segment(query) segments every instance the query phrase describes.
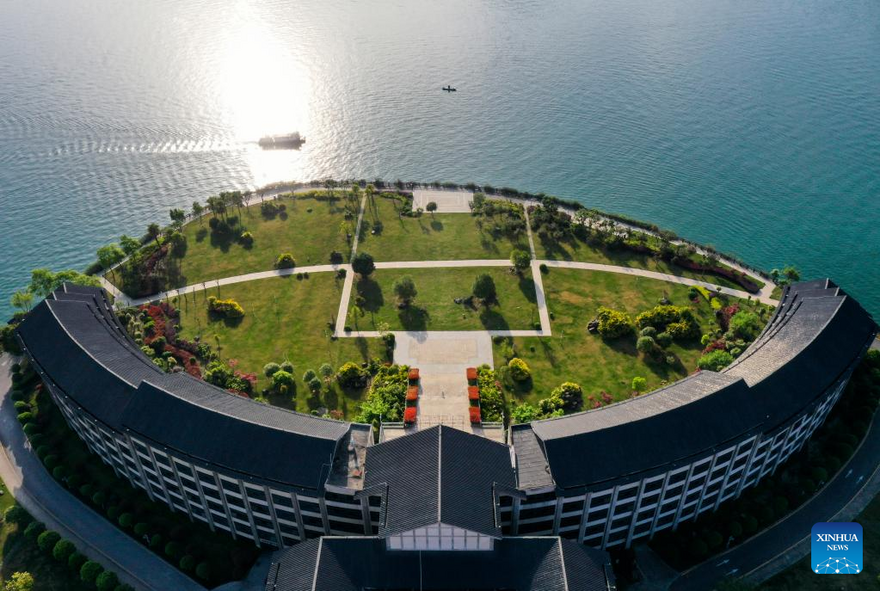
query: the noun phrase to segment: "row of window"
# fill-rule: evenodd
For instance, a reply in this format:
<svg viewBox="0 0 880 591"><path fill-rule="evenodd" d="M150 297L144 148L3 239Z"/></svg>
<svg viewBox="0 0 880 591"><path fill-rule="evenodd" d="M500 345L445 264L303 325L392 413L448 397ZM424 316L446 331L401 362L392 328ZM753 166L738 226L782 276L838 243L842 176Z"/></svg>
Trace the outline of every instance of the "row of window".
<svg viewBox="0 0 880 591"><path fill-rule="evenodd" d="M557 498L556 491L546 491L519 499L504 496L498 501L503 533L515 535L558 535L579 540L591 545L604 548L624 544L628 546L635 539L652 535L657 531L676 526L705 512L715 510L722 502L738 496L744 488L755 485L762 477L772 472L803 444L825 419L846 385L841 382L816 408L798 418L785 430L773 436L751 437L691 464L640 481L575 496Z"/></svg>

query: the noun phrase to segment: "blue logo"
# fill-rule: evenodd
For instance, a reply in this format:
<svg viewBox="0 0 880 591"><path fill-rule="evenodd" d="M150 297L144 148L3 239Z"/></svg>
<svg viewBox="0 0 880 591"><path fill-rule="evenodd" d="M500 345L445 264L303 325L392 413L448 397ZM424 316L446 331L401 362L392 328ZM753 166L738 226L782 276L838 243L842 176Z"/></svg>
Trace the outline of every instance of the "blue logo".
<svg viewBox="0 0 880 591"><path fill-rule="evenodd" d="M811 564L813 572L817 574L859 574L863 569L863 529L860 524L852 522L821 522L815 524L811 531Z"/></svg>

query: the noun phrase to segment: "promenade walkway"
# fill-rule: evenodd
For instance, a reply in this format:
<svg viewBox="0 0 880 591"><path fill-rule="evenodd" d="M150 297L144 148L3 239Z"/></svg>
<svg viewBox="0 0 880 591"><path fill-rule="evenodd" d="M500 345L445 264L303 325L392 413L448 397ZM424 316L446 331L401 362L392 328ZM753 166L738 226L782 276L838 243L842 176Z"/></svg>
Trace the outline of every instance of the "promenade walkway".
<svg viewBox="0 0 880 591"><path fill-rule="evenodd" d="M9 393L11 389L11 366L15 359L4 354L0 359L0 441L4 445L0 457L0 476L18 502L49 529L54 530L75 543L80 552L118 574L121 580L141 591L206 591L203 587L176 569L145 547L118 529L71 494L50 476L31 449L21 428Z"/></svg>

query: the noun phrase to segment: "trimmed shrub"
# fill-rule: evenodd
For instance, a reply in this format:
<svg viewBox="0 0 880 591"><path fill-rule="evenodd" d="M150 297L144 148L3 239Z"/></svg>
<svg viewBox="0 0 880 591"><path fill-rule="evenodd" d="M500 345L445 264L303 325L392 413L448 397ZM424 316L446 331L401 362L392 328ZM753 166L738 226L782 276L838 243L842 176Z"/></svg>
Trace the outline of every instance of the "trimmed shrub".
<svg viewBox="0 0 880 591"><path fill-rule="evenodd" d="M175 541L171 541L166 544L164 548L164 552L168 557L178 559L182 557L183 551L183 547L179 542Z"/></svg>
<svg viewBox="0 0 880 591"><path fill-rule="evenodd" d="M157 533L152 535L150 539L149 546L153 549L157 549L161 547L163 543L163 539L161 535Z"/></svg>
<svg viewBox="0 0 880 591"><path fill-rule="evenodd" d="M179 568L184 572L188 573L193 571L195 567L196 562L195 558L191 555L185 555L180 559L179 564Z"/></svg>
<svg viewBox="0 0 880 591"><path fill-rule="evenodd" d="M292 374L293 374L294 370L294 365L289 361L285 361L280 364L280 369Z"/></svg>
<svg viewBox="0 0 880 591"><path fill-rule="evenodd" d="M31 540L36 540L39 536L39 535L45 531L45 525L40 522L36 521L32 521L25 529L24 533L25 537Z"/></svg>
<svg viewBox="0 0 880 591"><path fill-rule="evenodd" d="M122 513L119 517L118 522L120 526L124 529L131 529L134 519L133 513Z"/></svg>
<svg viewBox="0 0 880 591"><path fill-rule="evenodd" d="M37 537L37 544L40 550L46 553L51 553L56 545L61 539L61 535L54 531L45 531Z"/></svg>
<svg viewBox="0 0 880 591"><path fill-rule="evenodd" d="M667 332L662 332L657 334L654 338L656 343L660 346L664 348L668 347L672 344L673 338L671 334Z"/></svg>
<svg viewBox="0 0 880 591"><path fill-rule="evenodd" d="M42 461L51 454L52 450L51 446L46 445L42 445L37 447L35 452L38 458Z"/></svg>
<svg viewBox="0 0 880 591"><path fill-rule="evenodd" d="M698 361L698 367L703 370L718 371L729 365L734 361L734 358L728 351L718 349L710 352L702 356Z"/></svg>
<svg viewBox="0 0 880 591"><path fill-rule="evenodd" d="M145 535L149 530L149 525L144 522L138 522L134 527L134 533L139 536Z"/></svg>
<svg viewBox="0 0 880 591"><path fill-rule="evenodd" d="M28 512L22 507L16 503L5 510L4 515L4 521L8 523L21 525L29 522L33 519Z"/></svg>
<svg viewBox="0 0 880 591"><path fill-rule="evenodd" d="M49 454L44 460L45 465L50 471L54 469L60 462L60 457L54 454Z"/></svg>
<svg viewBox="0 0 880 591"><path fill-rule="evenodd" d="M211 577L211 573L210 564L207 562L202 562L197 565L195 570L196 576L200 579L204 581L209 581Z"/></svg>
<svg viewBox="0 0 880 591"><path fill-rule="evenodd" d="M525 361L517 357L514 357L509 361L508 366L511 378L519 382L523 382L529 380L531 376L530 368Z"/></svg>
<svg viewBox="0 0 880 591"><path fill-rule="evenodd" d="M637 376L632 379L631 386L633 391L638 392L643 392L647 387L647 382L646 378Z"/></svg>
<svg viewBox="0 0 880 591"><path fill-rule="evenodd" d="M352 388L361 387L366 384L367 376L367 372L354 362L348 362L338 369L337 376L337 381L345 388Z"/></svg>
<svg viewBox="0 0 880 591"><path fill-rule="evenodd" d="M232 319L241 318L245 315L244 309L233 299L221 300L211 295L208 299L208 312L224 318Z"/></svg>
<svg viewBox="0 0 880 591"><path fill-rule="evenodd" d="M94 584L99 575L104 571L103 567L95 561L87 560L81 567L79 573L82 581L88 584Z"/></svg>
<svg viewBox="0 0 880 591"><path fill-rule="evenodd" d="M103 507L106 501L106 494L102 491L96 491L92 496L92 502L98 506Z"/></svg>
<svg viewBox="0 0 880 591"><path fill-rule="evenodd" d="M294 268L296 265L295 259L291 253L281 253L277 258L275 262L275 267L279 269L285 269Z"/></svg>
<svg viewBox="0 0 880 591"><path fill-rule="evenodd" d="M71 555L76 552L76 548L72 541L61 539L55 545L52 550L52 554L54 559L62 563L67 563Z"/></svg>
<svg viewBox="0 0 880 591"><path fill-rule="evenodd" d="M265 365L263 369L264 375L270 379L275 373L281 369L280 365L278 363L270 362Z"/></svg>
<svg viewBox="0 0 880 591"><path fill-rule="evenodd" d="M14 404L15 411L16 410L20 412L29 411L31 406L27 403L23 401L16 401Z"/></svg>
<svg viewBox="0 0 880 591"><path fill-rule="evenodd" d="M39 426L35 423L28 423L23 426L23 431L26 435L31 436L39 433L40 431Z"/></svg>
<svg viewBox="0 0 880 591"><path fill-rule="evenodd" d="M75 572L79 572L82 566L86 563L87 559L84 555L76 551L74 551L68 558L68 567Z"/></svg>
<svg viewBox="0 0 880 591"><path fill-rule="evenodd" d="M22 391L17 389L12 391L11 395L10 395L12 400L17 401L23 401L25 398L25 393Z"/></svg>
<svg viewBox="0 0 880 591"><path fill-rule="evenodd" d="M617 338L631 334L634 330L631 317L626 313L604 307L600 307L597 314L598 322L598 332L604 338L612 339Z"/></svg>
<svg viewBox="0 0 880 591"><path fill-rule="evenodd" d="M66 469L62 466L56 466L52 471L52 475L55 479L59 481L63 481L67 474Z"/></svg>
<svg viewBox="0 0 880 591"><path fill-rule="evenodd" d="M551 392L551 398L557 398L561 399L563 409L567 411L572 411L579 410L583 404L583 390L579 384L572 382L565 382Z"/></svg>
<svg viewBox="0 0 880 591"><path fill-rule="evenodd" d="M239 241L244 247L248 248L252 246L254 242L254 238L251 232L247 231L243 232L239 238Z"/></svg>
<svg viewBox="0 0 880 591"><path fill-rule="evenodd" d="M119 584L118 577L115 572L109 571L104 571L97 576L95 583L97 591L114 591Z"/></svg>
<svg viewBox="0 0 880 591"><path fill-rule="evenodd" d="M27 411L19 414L17 416L18 421L23 424L28 423L34 420L34 416L32 412Z"/></svg>
<svg viewBox="0 0 880 591"><path fill-rule="evenodd" d="M117 505L112 505L107 508L106 512L108 518L112 521L117 519L121 512L121 510Z"/></svg>

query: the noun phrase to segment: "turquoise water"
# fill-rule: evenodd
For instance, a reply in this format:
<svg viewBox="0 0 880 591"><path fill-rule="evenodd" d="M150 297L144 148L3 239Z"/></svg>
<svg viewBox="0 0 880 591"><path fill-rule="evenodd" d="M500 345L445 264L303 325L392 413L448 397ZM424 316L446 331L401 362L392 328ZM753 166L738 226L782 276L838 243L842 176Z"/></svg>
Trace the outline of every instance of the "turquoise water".
<svg viewBox="0 0 880 591"><path fill-rule="evenodd" d="M484 182L550 193L655 222L686 237L714 245L764 269L793 262L809 277L830 276L880 316L880 4L875 1L641 0L518 0L222 1L0 0L0 313L9 314L8 298L36 266L84 267L97 247L124 233L139 234L149 221L167 220L167 210L224 189L253 187L277 180L343 177ZM308 137L301 152L262 152L254 142L260 135L294 130ZM446 83L459 87L455 95L439 91Z"/></svg>

